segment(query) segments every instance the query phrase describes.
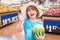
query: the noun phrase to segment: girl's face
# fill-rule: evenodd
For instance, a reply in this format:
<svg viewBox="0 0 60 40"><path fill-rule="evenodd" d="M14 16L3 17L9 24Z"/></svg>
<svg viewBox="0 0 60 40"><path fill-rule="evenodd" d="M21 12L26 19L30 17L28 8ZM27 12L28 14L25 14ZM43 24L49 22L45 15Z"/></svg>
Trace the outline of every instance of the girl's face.
<svg viewBox="0 0 60 40"><path fill-rule="evenodd" d="M35 9L32 9L30 6L28 9L28 16L31 18L36 18L37 13Z"/></svg>

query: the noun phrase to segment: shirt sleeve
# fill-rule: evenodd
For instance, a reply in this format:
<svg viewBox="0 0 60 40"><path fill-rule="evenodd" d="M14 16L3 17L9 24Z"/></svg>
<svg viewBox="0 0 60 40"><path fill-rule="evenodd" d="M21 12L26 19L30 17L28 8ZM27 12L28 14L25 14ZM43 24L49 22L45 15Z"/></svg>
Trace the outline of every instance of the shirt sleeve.
<svg viewBox="0 0 60 40"><path fill-rule="evenodd" d="M26 26L27 19L24 19L23 24L24 29L27 25Z"/></svg>

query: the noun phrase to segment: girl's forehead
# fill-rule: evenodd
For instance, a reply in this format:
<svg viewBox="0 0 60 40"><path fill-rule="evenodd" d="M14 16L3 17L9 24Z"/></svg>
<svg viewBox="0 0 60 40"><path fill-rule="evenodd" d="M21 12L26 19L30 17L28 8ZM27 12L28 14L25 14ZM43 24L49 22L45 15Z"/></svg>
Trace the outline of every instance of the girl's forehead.
<svg viewBox="0 0 60 40"><path fill-rule="evenodd" d="M28 9L34 9L34 7L28 7Z"/></svg>

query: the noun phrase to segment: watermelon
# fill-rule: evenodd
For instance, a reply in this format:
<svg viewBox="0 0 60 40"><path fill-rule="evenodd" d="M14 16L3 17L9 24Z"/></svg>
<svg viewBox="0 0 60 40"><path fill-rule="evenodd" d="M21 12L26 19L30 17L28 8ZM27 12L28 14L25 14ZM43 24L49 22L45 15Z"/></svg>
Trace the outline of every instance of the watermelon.
<svg viewBox="0 0 60 40"><path fill-rule="evenodd" d="M38 25L34 25L32 29L32 34L34 37L36 33L37 36L37 32L38 34L43 36L45 34L45 30L43 26L44 25L36 24Z"/></svg>

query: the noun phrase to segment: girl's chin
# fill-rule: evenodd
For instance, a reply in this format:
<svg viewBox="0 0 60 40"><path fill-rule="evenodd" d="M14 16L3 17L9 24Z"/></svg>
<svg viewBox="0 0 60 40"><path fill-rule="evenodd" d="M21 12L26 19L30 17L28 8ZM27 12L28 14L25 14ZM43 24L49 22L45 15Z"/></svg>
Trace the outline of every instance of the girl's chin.
<svg viewBox="0 0 60 40"><path fill-rule="evenodd" d="M29 17L32 18L37 18L35 17Z"/></svg>

